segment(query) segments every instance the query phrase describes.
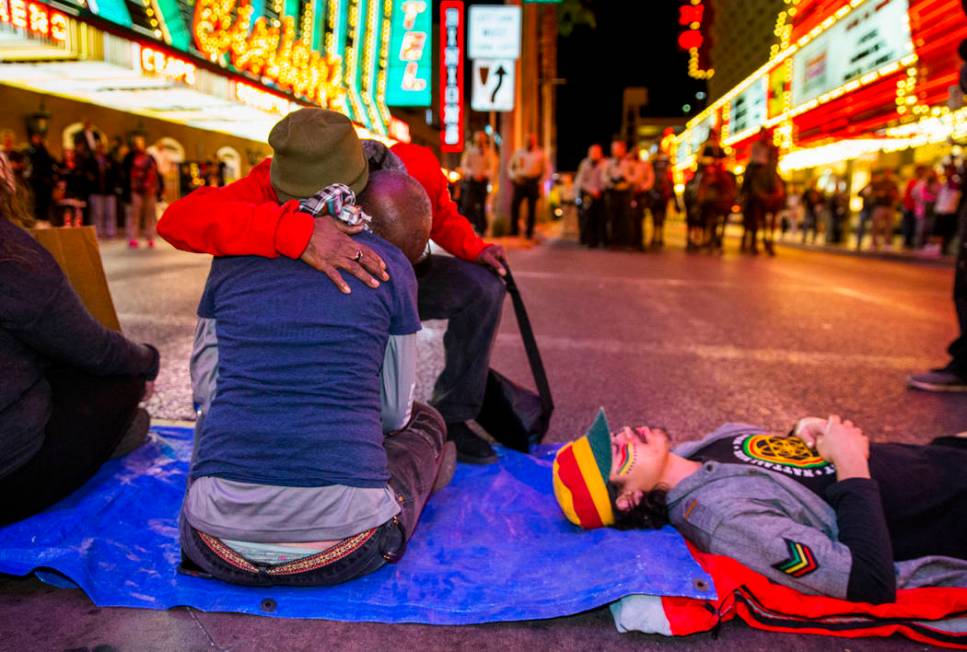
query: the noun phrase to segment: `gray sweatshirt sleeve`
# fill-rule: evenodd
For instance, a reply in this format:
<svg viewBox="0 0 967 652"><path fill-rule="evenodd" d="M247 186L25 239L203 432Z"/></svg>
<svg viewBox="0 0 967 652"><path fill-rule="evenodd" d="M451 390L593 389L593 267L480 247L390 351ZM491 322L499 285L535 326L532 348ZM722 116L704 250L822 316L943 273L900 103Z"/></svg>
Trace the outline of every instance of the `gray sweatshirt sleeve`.
<svg viewBox="0 0 967 652"><path fill-rule="evenodd" d="M767 501L739 498L731 506L714 530L709 543L709 552L729 556L776 582L809 594L819 594L847 600L849 579L853 560L850 549L821 530L798 522ZM694 509L701 511L700 505Z"/></svg>
<svg viewBox="0 0 967 652"><path fill-rule="evenodd" d="M218 347L215 319L199 318L196 326L192 351L190 358L190 375L194 408L199 418L208 413L216 389L218 373Z"/></svg>
<svg viewBox="0 0 967 652"><path fill-rule="evenodd" d="M382 423L384 432L392 432L403 428L410 420L415 389L417 357L417 335L415 333L404 335L391 335L388 341L381 374L381 386L380 399Z"/></svg>

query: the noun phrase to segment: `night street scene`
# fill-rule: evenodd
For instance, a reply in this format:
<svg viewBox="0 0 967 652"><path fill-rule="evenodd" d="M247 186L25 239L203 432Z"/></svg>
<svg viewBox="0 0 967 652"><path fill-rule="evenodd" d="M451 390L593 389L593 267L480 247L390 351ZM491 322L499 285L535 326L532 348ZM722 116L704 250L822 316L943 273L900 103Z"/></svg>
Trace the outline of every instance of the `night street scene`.
<svg viewBox="0 0 967 652"><path fill-rule="evenodd" d="M242 650L912 650L967 646L967 0L0 0L0 649L87 652Z"/></svg>

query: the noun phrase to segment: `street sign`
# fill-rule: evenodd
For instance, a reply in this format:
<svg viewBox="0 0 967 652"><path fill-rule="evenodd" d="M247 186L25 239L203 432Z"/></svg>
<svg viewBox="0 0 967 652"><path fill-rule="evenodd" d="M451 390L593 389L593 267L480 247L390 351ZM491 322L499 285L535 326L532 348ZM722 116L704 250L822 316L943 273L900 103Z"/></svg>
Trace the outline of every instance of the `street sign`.
<svg viewBox="0 0 967 652"><path fill-rule="evenodd" d="M519 6L507 5L472 5L468 12L469 33L468 55L470 59L518 59L520 54L521 28L521 10Z"/></svg>
<svg viewBox="0 0 967 652"><path fill-rule="evenodd" d="M512 111L514 107L515 91L515 62L511 59L478 59L473 61L473 71L471 108L476 111L487 112L492 111L501 112Z"/></svg>

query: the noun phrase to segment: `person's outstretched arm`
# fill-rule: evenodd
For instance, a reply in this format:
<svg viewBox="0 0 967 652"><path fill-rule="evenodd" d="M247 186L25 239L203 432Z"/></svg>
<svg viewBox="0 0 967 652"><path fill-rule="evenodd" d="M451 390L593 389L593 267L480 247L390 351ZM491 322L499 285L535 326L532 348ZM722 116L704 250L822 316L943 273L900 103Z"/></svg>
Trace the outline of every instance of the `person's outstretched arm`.
<svg viewBox="0 0 967 652"><path fill-rule="evenodd" d="M270 180L270 159L266 159L250 171L247 176L223 188L203 187L172 203L158 224L158 234L178 249L217 256L250 255L272 258L282 255L303 261L325 274L344 294L351 291L338 270L347 271L371 287L379 286L377 279L388 280L382 259L366 245L354 242L349 236L363 228L343 225L328 217L316 218L300 210L299 202L293 200L280 205Z"/></svg>

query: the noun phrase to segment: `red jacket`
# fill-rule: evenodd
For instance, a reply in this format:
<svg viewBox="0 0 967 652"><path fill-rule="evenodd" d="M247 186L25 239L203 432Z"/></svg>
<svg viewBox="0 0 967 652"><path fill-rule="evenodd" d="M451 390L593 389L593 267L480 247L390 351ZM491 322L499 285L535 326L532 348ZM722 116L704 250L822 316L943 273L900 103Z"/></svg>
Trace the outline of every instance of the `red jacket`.
<svg viewBox="0 0 967 652"><path fill-rule="evenodd" d="M158 224L158 234L178 249L215 255L253 255L275 257L281 254L293 258L299 258L308 244L313 228L313 217L300 211L298 202L292 201L280 205L270 180L270 158L253 167L247 176L223 188L201 188L171 204ZM430 238L457 258L474 261L488 245L477 236L468 220L459 214L449 194L447 183L438 161L430 149L416 145L398 144L391 149L402 160L410 175L419 181L431 199L433 215Z"/></svg>
<svg viewBox="0 0 967 652"><path fill-rule="evenodd" d="M660 616L655 620L661 626L651 630L665 635L684 636L714 629L721 623L737 617L756 629L802 634L813 634L851 638L902 635L912 640L939 646L963 649L967 648L967 626L962 618L967 611L967 588L931 587L897 590L895 603L876 605L852 602L816 595L807 595L773 582L731 558L704 553L689 543L690 552L713 580L719 600L709 600L661 596Z"/></svg>

